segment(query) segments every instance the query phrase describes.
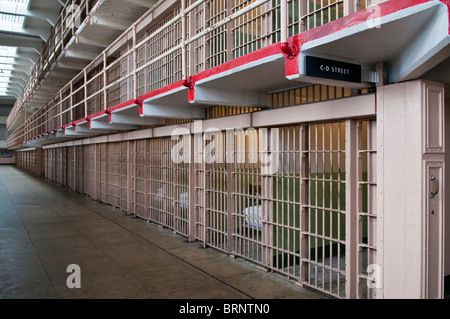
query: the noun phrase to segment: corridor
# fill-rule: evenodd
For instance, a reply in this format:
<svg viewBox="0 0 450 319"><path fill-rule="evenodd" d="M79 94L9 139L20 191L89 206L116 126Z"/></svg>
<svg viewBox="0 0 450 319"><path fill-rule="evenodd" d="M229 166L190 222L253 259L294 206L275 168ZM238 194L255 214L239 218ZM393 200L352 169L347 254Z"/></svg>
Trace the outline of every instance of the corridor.
<svg viewBox="0 0 450 319"><path fill-rule="evenodd" d="M14 166L0 166L0 299L39 299L43 298L58 299L113 299L185 299L189 298L200 299L294 299L327 298L322 295L303 288L282 276L274 273L265 273L249 262L228 256L194 242L190 243L183 237L156 225L123 213L119 210L35 176L30 175ZM79 266L81 288L68 288L67 282L72 273L67 271L67 267L74 264Z"/></svg>

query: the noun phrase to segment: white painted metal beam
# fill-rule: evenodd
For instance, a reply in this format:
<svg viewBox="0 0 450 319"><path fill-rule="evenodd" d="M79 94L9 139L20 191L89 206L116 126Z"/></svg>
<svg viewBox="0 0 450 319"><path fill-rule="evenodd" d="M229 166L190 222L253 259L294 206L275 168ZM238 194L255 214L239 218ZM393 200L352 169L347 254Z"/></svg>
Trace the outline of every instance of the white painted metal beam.
<svg viewBox="0 0 450 319"><path fill-rule="evenodd" d="M0 13L8 14L13 15L22 15L20 16L30 17L46 21L53 26L55 25L57 21L59 16L56 11L46 10L35 8L37 9L28 9L17 5L12 3L4 2L0 8Z"/></svg>
<svg viewBox="0 0 450 319"><path fill-rule="evenodd" d="M107 130L103 129L91 129L90 127L90 123L86 121L78 124L75 127L75 133L79 134L80 135L98 135L108 133L112 133L115 131L112 129Z"/></svg>
<svg viewBox="0 0 450 319"><path fill-rule="evenodd" d="M105 48L112 42L107 39L97 38L91 37L93 36L85 35L84 33L76 38L79 44L86 44L95 46Z"/></svg>
<svg viewBox="0 0 450 319"><path fill-rule="evenodd" d="M441 5L437 7L435 12L432 17L416 36L413 41L398 54L393 63L390 75L392 82L396 83L417 78L441 62L446 58L450 56L450 38L448 33L449 27L449 15L448 10L445 4L441 3Z"/></svg>
<svg viewBox="0 0 450 319"><path fill-rule="evenodd" d="M125 130L125 131L138 129L138 126L136 125L127 124L109 123L109 114L106 114L100 117L92 118L90 124L90 129L107 130Z"/></svg>
<svg viewBox="0 0 450 319"><path fill-rule="evenodd" d="M86 51L82 51L78 50L68 49L65 53L65 57L70 58L74 58L91 61L95 59L98 55L98 53L94 52Z"/></svg>
<svg viewBox="0 0 450 319"><path fill-rule="evenodd" d="M114 130L127 131L139 129L137 125L125 124L114 124L106 123L102 121L97 121L93 118L91 121L91 129L100 130Z"/></svg>
<svg viewBox="0 0 450 319"><path fill-rule="evenodd" d="M185 87L179 87L156 96L145 99L142 104L142 112L141 116L145 117L168 118L204 119L207 116L203 105L189 103L188 98L188 89Z"/></svg>
<svg viewBox="0 0 450 319"><path fill-rule="evenodd" d="M92 20L93 24L100 25L98 26L106 27L119 30L125 30L135 21L132 21L116 18L104 16L94 16Z"/></svg>
<svg viewBox="0 0 450 319"><path fill-rule="evenodd" d="M97 131L91 130L87 127L83 126L83 124L79 124L81 125L73 126L68 126L63 130L57 132L61 132L60 133L59 137L64 137L68 138L75 137L88 137L97 135L101 134ZM87 122L85 122L86 126Z"/></svg>
<svg viewBox="0 0 450 319"><path fill-rule="evenodd" d="M268 92L282 88L292 86L292 82L285 78L285 59L281 53L277 53L226 70L196 81L193 89L193 93L190 102L208 105L223 105L236 106L259 107L267 107L271 105L270 96Z"/></svg>
<svg viewBox="0 0 450 319"><path fill-rule="evenodd" d="M131 104L129 106L111 111L110 124L118 125L156 125L163 124L161 119L155 118L146 118L139 116L139 108L138 104Z"/></svg>
<svg viewBox="0 0 450 319"><path fill-rule="evenodd" d="M124 2L135 5L140 6L147 8L151 8L157 1L158 0L125 0Z"/></svg>
<svg viewBox="0 0 450 319"><path fill-rule="evenodd" d="M126 124L127 125L156 125L163 124L160 119L156 118L145 118L137 116L125 114L122 114L118 112L116 113L112 113L111 116L111 124L116 125L120 124L122 125Z"/></svg>
<svg viewBox="0 0 450 319"><path fill-rule="evenodd" d="M141 116L146 117L166 118L193 119L205 119L206 115L204 107L201 105L182 105L182 106L174 104L161 104L149 102L143 102L143 111Z"/></svg>
<svg viewBox="0 0 450 319"><path fill-rule="evenodd" d="M255 107L270 106L271 102L270 99L270 95L255 91L228 90L224 89L219 86L215 87L209 86L199 86L201 85L195 87L195 99L191 102L210 105L227 105L232 106L236 105L250 107Z"/></svg>
<svg viewBox="0 0 450 319"><path fill-rule="evenodd" d="M80 63L69 61L60 61L56 63L58 68L74 70L82 70L86 65L82 63Z"/></svg>
<svg viewBox="0 0 450 319"><path fill-rule="evenodd" d="M73 78L73 75L71 73L65 72L62 70L59 70L55 71L51 71L49 76L59 78L66 79L68 80Z"/></svg>

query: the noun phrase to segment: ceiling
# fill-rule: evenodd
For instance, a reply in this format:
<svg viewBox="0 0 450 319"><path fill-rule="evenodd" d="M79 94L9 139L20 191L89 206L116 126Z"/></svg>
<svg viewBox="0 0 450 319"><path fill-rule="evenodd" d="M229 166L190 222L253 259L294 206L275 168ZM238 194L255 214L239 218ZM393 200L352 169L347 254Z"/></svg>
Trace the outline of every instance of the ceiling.
<svg viewBox="0 0 450 319"><path fill-rule="evenodd" d="M47 40L50 34L51 29L57 22L60 10L65 2L58 0L0 0L0 104L4 105L13 104L27 82L33 68L38 59L44 44Z"/></svg>
<svg viewBox="0 0 450 319"><path fill-rule="evenodd" d="M31 114L42 107L66 84L140 17L157 3L157 0L126 0L90 1L86 2L79 0L0 0L0 105L14 105L17 98L25 98L27 102L17 108L13 109L14 114L10 114L11 122L8 130L13 130L24 121L26 114ZM62 39L59 33L55 36L60 40L56 45L54 41L49 46L54 49L49 54L49 64L40 64L44 73L38 75L41 79L37 88L35 79L31 86L26 84L35 67L40 60L40 54L50 36L52 29L55 25L59 31L62 24L65 32ZM88 17L82 18L80 13L89 10ZM22 96L21 93L26 86L27 96ZM74 32L67 36L71 27Z"/></svg>

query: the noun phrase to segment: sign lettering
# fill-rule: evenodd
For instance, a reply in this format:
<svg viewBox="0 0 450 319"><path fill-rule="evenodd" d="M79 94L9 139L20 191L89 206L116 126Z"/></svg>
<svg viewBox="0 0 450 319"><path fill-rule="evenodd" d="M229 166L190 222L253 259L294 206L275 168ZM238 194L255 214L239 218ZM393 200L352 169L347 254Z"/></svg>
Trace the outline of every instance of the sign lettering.
<svg viewBox="0 0 450 319"><path fill-rule="evenodd" d="M342 81L357 83L361 83L361 65L354 64L345 62L321 58L306 55L305 58L305 75L309 76Z"/></svg>

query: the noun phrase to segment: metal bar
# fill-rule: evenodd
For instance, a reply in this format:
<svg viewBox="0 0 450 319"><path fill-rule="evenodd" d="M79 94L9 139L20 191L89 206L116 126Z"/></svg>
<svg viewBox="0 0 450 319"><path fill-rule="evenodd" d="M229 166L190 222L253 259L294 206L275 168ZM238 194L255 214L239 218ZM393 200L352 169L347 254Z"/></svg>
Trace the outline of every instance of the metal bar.
<svg viewBox="0 0 450 319"><path fill-rule="evenodd" d="M108 106L108 102L107 85L107 74L106 70L107 66L107 60L106 51L104 51L103 54L103 68L102 72L99 72L99 74L103 75L103 90L99 91L102 92L103 92L104 96L103 97L104 109L106 110Z"/></svg>
<svg viewBox="0 0 450 319"><path fill-rule="evenodd" d="M288 34L288 30L287 11L287 0L281 0L280 7L280 27L281 37L280 41L283 43L287 41Z"/></svg>
<svg viewBox="0 0 450 319"><path fill-rule="evenodd" d="M346 245L346 298L354 299L356 296L356 279L357 275L356 254L358 237L356 239L357 209L356 195L357 193L357 175L354 169L357 167L357 140L356 142L357 131L356 122L353 120L347 120L345 124L346 128L346 143L345 147L346 157L346 161L345 165L346 169L346 239L345 237Z"/></svg>
<svg viewBox="0 0 450 319"><path fill-rule="evenodd" d="M215 30L233 20L241 16L257 7L270 0L260 0L252 3L243 9L240 10L236 12L230 16L207 28L203 31L197 34L186 41L186 45L194 41Z"/></svg>
<svg viewBox="0 0 450 319"><path fill-rule="evenodd" d="M144 45L144 44L148 42L155 37L155 36L163 31L176 22L180 19L181 19L181 13L180 13L166 23L155 31L142 41L137 44L135 48L137 49Z"/></svg>
<svg viewBox="0 0 450 319"><path fill-rule="evenodd" d="M361 1L350 0L346 0L348 1L343 1L344 5L344 16L346 16L350 14L355 12L356 10L356 5L357 1L358 3Z"/></svg>
<svg viewBox="0 0 450 319"><path fill-rule="evenodd" d="M309 138L308 134L309 130L305 125L301 125L300 129L301 141L300 139L301 161L300 169L301 179L301 205L300 228L302 231L300 235L300 250L301 264L299 278L300 283L308 282L309 272L309 267L305 260L310 258L310 243L309 238L311 237L305 234L310 228L310 220L309 222L310 209L308 205L310 201L310 188L309 177L310 173L309 162Z"/></svg>
<svg viewBox="0 0 450 319"><path fill-rule="evenodd" d="M163 54L151 60L137 69L136 72L138 72L152 64L164 58L182 47L180 43L179 45L175 46L171 49L170 49Z"/></svg>
<svg viewBox="0 0 450 319"><path fill-rule="evenodd" d="M187 64L186 43L186 16L185 7L186 5L185 0L181 0L181 13L180 11L181 18L181 51L182 51L181 55L182 65L181 70L182 76L181 76L183 80L187 78Z"/></svg>

